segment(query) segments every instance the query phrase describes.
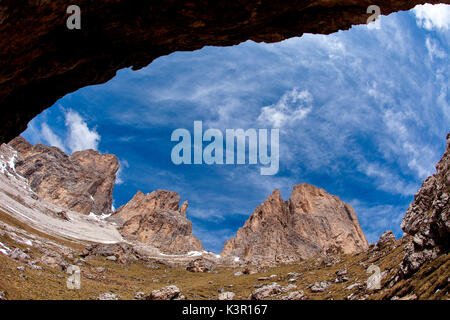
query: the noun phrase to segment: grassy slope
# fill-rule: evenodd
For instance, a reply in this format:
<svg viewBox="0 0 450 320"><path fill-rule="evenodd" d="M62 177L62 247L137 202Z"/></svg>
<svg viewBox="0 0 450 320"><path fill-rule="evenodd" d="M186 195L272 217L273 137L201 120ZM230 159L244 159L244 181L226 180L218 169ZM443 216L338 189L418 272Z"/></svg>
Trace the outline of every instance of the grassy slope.
<svg viewBox="0 0 450 320"><path fill-rule="evenodd" d="M218 268L216 273L193 273L185 271L182 267L172 268L153 262L160 269L156 270L147 267L148 262L139 262L128 265L123 265L109 261L102 257L95 257L87 260L81 267L82 273L81 290L67 290L66 285L67 274L62 271L43 266L44 270L35 270L0 254L0 291L7 291L7 299L95 299L100 293L111 292L120 294L123 299L133 299L135 293L141 291L146 293L170 284L177 285L188 299L216 299L220 288L234 292L237 299L246 299L254 289L254 285L275 282L287 286L289 278L286 273L293 272L302 274L296 283L298 290L303 290L308 299L344 299L356 290L345 290L350 285L358 281L364 286L367 278L366 269L370 264L377 264L382 272L387 270L387 275L383 279L383 289L378 292L359 292L357 296L372 299L389 299L394 296L403 296L414 294L420 299L448 299L450 268L450 255L443 256L439 259L425 266L409 280L403 280L390 289L386 287L387 281L393 277L402 258L404 245L400 239L394 247L386 249L373 257L369 253L341 256L338 264L328 267L316 260L305 261L290 265L284 265L251 275L233 276L240 269ZM336 270L346 268L350 277L350 281L343 283L333 283L324 293L314 293L308 288L313 282L326 280L334 282ZM83 248L80 244L49 236L29 227L7 215L0 213L0 220L38 235L77 249ZM0 236L0 241L9 247L27 249L24 245L15 242L4 236ZM257 281L259 277L269 276L274 274L278 276L265 281ZM41 254L31 247L33 258L38 259ZM105 267L105 272L97 272L97 267ZM16 269L21 265L25 266L24 272ZM66 258L66 262L75 264L74 260ZM273 298L280 299L285 294Z"/></svg>

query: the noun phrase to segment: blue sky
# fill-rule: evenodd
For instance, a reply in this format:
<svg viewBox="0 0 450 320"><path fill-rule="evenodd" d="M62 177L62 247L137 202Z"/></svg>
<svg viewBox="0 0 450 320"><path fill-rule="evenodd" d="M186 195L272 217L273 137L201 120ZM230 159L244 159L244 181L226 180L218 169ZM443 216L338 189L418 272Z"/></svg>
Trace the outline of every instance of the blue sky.
<svg viewBox="0 0 450 320"><path fill-rule="evenodd" d="M309 34L274 44L259 44L249 41L236 46L223 48L209 47L193 52L179 52L158 59L140 71L122 70L109 83L84 88L66 96L33 120L23 135L33 143L40 142L57 146L68 152L90 148L117 155L122 165L114 193L114 202L116 207L128 202L138 190L145 192L161 189L177 191L182 199L190 202L188 216L193 222L194 234L200 238L207 249L219 252L227 239L231 238L252 212L275 188L279 188L284 199L288 199L293 185L304 182L318 186L339 197L353 206L368 240L374 242L384 230L390 229L401 237L400 222L414 194L427 176L434 173L434 167L444 152L446 133L450 131L449 78L450 8L444 5L436 6L427 5L381 18L379 29L361 26L326 36ZM230 129L267 128L280 128L280 170L276 176L261 176L257 165L174 165L171 161L171 151L175 144L170 139L173 130L184 127L192 132L194 120L202 120L204 128Z"/></svg>

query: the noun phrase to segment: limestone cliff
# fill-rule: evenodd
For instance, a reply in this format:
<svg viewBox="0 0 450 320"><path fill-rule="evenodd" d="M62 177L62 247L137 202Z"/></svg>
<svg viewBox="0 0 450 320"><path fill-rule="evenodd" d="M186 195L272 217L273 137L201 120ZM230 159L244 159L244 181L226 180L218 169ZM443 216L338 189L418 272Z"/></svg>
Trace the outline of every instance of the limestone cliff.
<svg viewBox="0 0 450 320"><path fill-rule="evenodd" d="M282 199L279 191L275 190L267 200L257 208L246 222L243 228L239 229L235 238L227 241L221 255L233 255L252 262L265 261L287 262L310 257L323 253L332 253L336 252L349 253L357 252L366 249L368 245L357 218L351 206L341 201L338 197L329 194L324 190L305 183L295 186L288 202Z"/></svg>
<svg viewBox="0 0 450 320"><path fill-rule="evenodd" d="M403 275L408 276L418 270L423 263L435 259L440 255L449 253L450 245L450 132L447 136L447 143L446 150L442 158L436 166L437 173L427 178L423 183L421 187L414 197L414 201L411 203L401 224L402 229L413 238L406 249L405 257L401 265Z"/></svg>
<svg viewBox="0 0 450 320"><path fill-rule="evenodd" d="M123 224L120 230L123 236L150 245L159 249L162 253L171 254L183 254L193 251L202 251L203 247L199 239L193 236L191 222L186 218L187 202L184 202L181 208L179 207L180 197L176 192L162 190L158 190L148 194L144 194L139 191L128 203L117 210L115 217L121 219Z"/></svg>
<svg viewBox="0 0 450 320"><path fill-rule="evenodd" d="M27 179L32 190L46 200L68 209L85 214L108 214L112 213L113 190L116 178L116 174L119 168L119 162L116 156L108 154L101 154L97 151L91 150L76 152L70 156L55 147L50 147L40 144L33 146L22 137L17 137L8 144L18 151L18 158L14 167L20 175Z"/></svg>

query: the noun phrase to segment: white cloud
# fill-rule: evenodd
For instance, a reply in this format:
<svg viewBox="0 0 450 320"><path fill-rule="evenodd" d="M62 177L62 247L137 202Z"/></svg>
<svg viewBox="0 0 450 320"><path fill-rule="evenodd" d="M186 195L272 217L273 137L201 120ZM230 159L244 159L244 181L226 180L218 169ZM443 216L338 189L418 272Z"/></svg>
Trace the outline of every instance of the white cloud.
<svg viewBox="0 0 450 320"><path fill-rule="evenodd" d="M356 199L354 199L348 202L354 209L358 219L364 231L366 237L369 242L376 242L384 231L389 230L393 231L399 237L402 233L400 228L400 224L405 212L407 205L376 204L366 203Z"/></svg>
<svg viewBox="0 0 450 320"><path fill-rule="evenodd" d="M61 149L62 151L67 152L66 147L60 137L56 135L50 127L45 123L41 124L41 129L40 133L43 139L48 145L57 147Z"/></svg>
<svg viewBox="0 0 450 320"><path fill-rule="evenodd" d="M266 123L276 128L280 128L286 124L290 124L303 119L313 110L311 105L313 100L311 94L306 90L299 91L296 89L286 92L277 103L272 105L263 107L261 113L257 120Z"/></svg>
<svg viewBox="0 0 450 320"><path fill-rule="evenodd" d="M119 185L124 183L125 182L123 179L124 172L124 168L129 168L129 164L127 160L119 160L119 165L120 163L119 169L116 175L116 185Z"/></svg>
<svg viewBox="0 0 450 320"><path fill-rule="evenodd" d="M358 165L358 170L362 172L368 176L374 179L374 184L377 189L405 196L409 196L414 195L417 191L419 187L416 183L408 182L403 179L397 174L393 172L388 168L384 167L377 163L372 163L366 162Z"/></svg>
<svg viewBox="0 0 450 320"><path fill-rule="evenodd" d="M68 135L66 143L71 152L79 151L83 150L92 149L97 150L101 138L95 129L90 130L85 120L76 112L70 109L65 113L65 123L67 127L68 131Z"/></svg>
<svg viewBox="0 0 450 320"><path fill-rule="evenodd" d="M430 5L432 4L425 4L423 5L419 5L414 8L413 11L416 17L416 21L418 26L424 28L428 30L438 29L443 30L448 30L450 27L450 5L442 4Z"/></svg>
<svg viewBox="0 0 450 320"><path fill-rule="evenodd" d="M428 37L426 39L426 47L428 51L430 59L433 60L434 60L434 58L444 59L447 56L444 50L440 47L439 43L435 39Z"/></svg>

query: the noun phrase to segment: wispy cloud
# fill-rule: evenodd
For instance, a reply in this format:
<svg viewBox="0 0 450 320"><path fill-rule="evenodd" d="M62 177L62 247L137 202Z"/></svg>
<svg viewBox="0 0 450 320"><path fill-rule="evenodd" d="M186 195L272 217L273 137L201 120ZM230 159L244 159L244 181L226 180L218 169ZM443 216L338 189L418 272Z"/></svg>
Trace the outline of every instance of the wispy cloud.
<svg viewBox="0 0 450 320"><path fill-rule="evenodd" d="M66 146L63 142L60 137L56 135L50 127L45 123L41 124L41 129L40 133L45 143L51 146L54 146L59 148L65 152L67 152Z"/></svg>
<svg viewBox="0 0 450 320"><path fill-rule="evenodd" d="M263 107L261 113L258 118L258 121L270 126L277 128L281 128L285 125L292 124L303 119L311 112L313 99L310 93L306 90L299 91L295 88L290 91L285 93L276 104Z"/></svg>
<svg viewBox="0 0 450 320"><path fill-rule="evenodd" d="M116 175L116 185L120 185L125 183L124 177L124 173L125 169L129 168L130 166L127 160L124 159L120 159L119 162L120 164L119 169Z"/></svg>

